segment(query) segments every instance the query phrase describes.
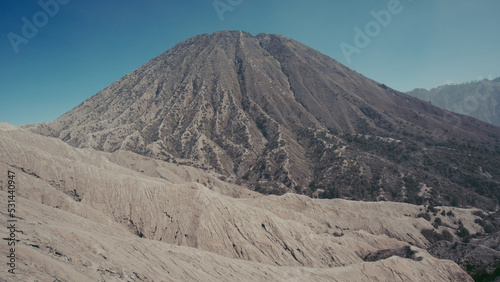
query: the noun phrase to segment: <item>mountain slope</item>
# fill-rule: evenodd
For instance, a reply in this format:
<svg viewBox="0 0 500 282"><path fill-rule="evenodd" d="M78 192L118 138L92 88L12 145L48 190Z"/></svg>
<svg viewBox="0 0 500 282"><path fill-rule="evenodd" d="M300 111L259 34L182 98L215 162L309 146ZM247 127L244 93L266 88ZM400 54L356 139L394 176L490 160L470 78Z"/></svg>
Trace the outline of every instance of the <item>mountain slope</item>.
<svg viewBox="0 0 500 282"><path fill-rule="evenodd" d="M430 90L422 89L415 89L407 93L422 100L429 101L436 106L461 114L468 115L500 127L500 77L493 80L486 80L455 85L444 85Z"/></svg>
<svg viewBox="0 0 500 282"><path fill-rule="evenodd" d="M232 180L260 192L280 194L291 191L324 198L343 197L367 200L383 199L416 203L472 205L494 208L500 196L500 151L498 147L500 129L470 118L451 113L382 85L349 69L330 58L296 41L277 35L262 34L255 36L240 31L225 31L197 36L178 44L108 87L51 123L26 126L32 131L59 138L76 147L89 147L108 152L123 149L168 162L184 164L217 172ZM431 194L425 195L425 187L430 187Z"/></svg>
<svg viewBox="0 0 500 282"><path fill-rule="evenodd" d="M426 229L454 233L459 226L453 222L459 219L471 233L482 232L482 227L475 222L474 210L454 209L455 217L442 217L443 225L435 228L430 222L419 216L424 207L392 202L369 203L340 200L320 200L298 195L264 196L233 184L217 180L216 176L193 168L168 164L132 153L120 151L109 153L71 147L59 140L41 136L0 123L0 171L13 170L16 174L16 213L20 232L16 232L18 257L16 280L113 280L172 281L191 280L206 281L263 280L286 281L294 280L341 281L370 281L376 278L388 281L446 281L450 280L471 281L470 277L452 261L435 259L422 249L430 245L422 231ZM4 189L0 194L0 204L6 206L7 193ZM8 214L2 211L1 224L7 225ZM2 277L11 278L3 267L0 271ZM7 244L2 244L0 248L7 253ZM381 252L395 255L381 256Z"/></svg>

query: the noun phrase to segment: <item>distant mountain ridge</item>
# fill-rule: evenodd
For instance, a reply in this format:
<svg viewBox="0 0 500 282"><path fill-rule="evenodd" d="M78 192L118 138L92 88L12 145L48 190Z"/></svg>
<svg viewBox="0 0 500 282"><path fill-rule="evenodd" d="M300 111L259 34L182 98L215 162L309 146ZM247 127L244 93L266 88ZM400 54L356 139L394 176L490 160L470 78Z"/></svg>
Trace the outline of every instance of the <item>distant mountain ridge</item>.
<svg viewBox="0 0 500 282"><path fill-rule="evenodd" d="M408 92L408 94L425 101L429 101L436 106L461 114L467 115L500 127L500 77L492 80L486 79L479 81L460 84L446 85L440 86L429 90L418 88Z"/></svg>
<svg viewBox="0 0 500 282"><path fill-rule="evenodd" d="M253 35L239 31L223 31L194 37L180 43L109 86L51 123L24 126L34 132L58 138L75 147L88 147L103 151L129 150L153 158L215 171L229 180L263 193L281 194L291 192L326 198L340 197L365 200L386 200L436 204L471 205L494 208L500 196L500 129L472 118L452 113L378 83L361 75L313 49L286 37L270 34Z"/></svg>

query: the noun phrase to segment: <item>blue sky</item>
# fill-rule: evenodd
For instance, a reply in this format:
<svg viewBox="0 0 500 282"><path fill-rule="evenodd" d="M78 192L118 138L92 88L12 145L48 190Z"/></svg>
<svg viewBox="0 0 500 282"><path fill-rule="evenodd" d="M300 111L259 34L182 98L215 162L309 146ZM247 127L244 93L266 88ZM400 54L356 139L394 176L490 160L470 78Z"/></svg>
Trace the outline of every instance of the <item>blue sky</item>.
<svg viewBox="0 0 500 282"><path fill-rule="evenodd" d="M335 59L362 74L401 91L408 91L417 87L430 88L446 83L458 83L486 77L500 77L500 0L473 1L469 0L382 0L378 1L360 0L215 0L86 0L0 1L0 122L8 122L16 125L53 120L112 83L173 46L177 43L198 34L224 30L245 30L255 35L259 33L276 33L295 39ZM356 27L363 32L369 41L355 40ZM347 57L342 50L341 45L353 47L356 51ZM372 16L372 11L381 14L379 22ZM51 3L46 11L39 3ZM222 9L217 13L214 2ZM37 30L29 29L32 24Z"/></svg>

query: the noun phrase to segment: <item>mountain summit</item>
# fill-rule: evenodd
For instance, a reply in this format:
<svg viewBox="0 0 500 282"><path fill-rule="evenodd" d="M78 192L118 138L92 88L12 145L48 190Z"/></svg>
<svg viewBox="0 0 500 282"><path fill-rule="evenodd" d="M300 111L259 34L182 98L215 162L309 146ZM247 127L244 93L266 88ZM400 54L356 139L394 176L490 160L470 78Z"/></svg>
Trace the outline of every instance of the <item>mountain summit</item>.
<svg viewBox="0 0 500 282"><path fill-rule="evenodd" d="M319 197L344 197L368 200L391 200L418 203L495 206L500 194L500 151L498 147L500 129L474 119L449 112L375 82L344 66L333 59L298 42L280 35L260 34L256 36L240 31L222 31L211 34L202 34L184 41L120 79L51 123L25 126L34 132L58 138L76 147L89 147L104 151L128 150L157 159L216 171L229 181L235 181L260 192L280 194L291 191Z"/></svg>

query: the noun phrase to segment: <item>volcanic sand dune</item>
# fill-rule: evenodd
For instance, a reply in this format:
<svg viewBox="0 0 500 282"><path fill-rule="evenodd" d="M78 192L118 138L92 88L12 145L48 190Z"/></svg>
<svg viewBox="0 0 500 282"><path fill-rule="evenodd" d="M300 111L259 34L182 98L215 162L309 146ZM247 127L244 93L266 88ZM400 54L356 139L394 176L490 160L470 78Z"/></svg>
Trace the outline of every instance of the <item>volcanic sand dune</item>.
<svg viewBox="0 0 500 282"><path fill-rule="evenodd" d="M384 202L361 202L342 200L320 200L292 194L280 196L263 196L235 184L220 180L220 175L190 167L165 163L129 152L104 153L88 149L76 149L57 139L40 136L6 124L0 124L0 171L16 171L17 189L16 201L19 230L16 234L20 240L15 247L18 256L15 280L54 279L75 281L96 280L144 280L253 281L271 280L284 281L369 281L376 280L409 281L470 280L469 276L457 265L450 261L435 259L422 249L430 244L419 231L433 228L430 222L417 217L424 207L400 203ZM394 256L372 262L365 262L363 258L380 250L404 248L410 244L415 253L407 257ZM481 230L470 210L454 208L455 219L442 218L452 228L455 220L461 219L465 227L472 232ZM0 194L0 206L6 206L7 194L4 189ZM2 225L6 225L7 213L2 209ZM1 277L13 278L2 268ZM2 252L7 253L7 244L1 244Z"/></svg>

